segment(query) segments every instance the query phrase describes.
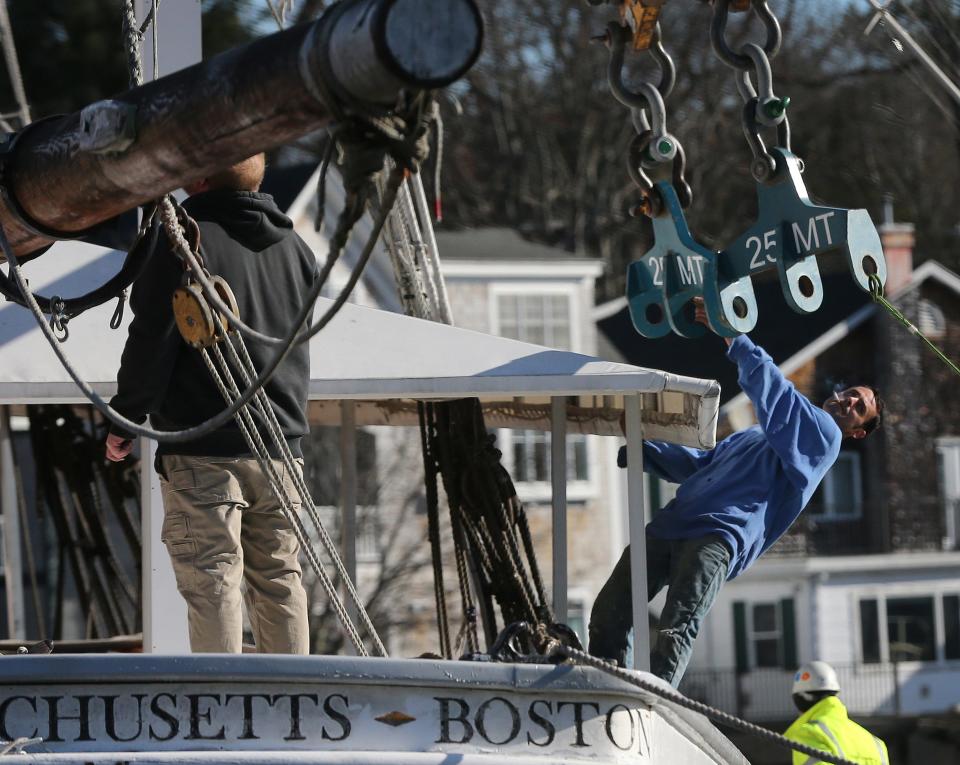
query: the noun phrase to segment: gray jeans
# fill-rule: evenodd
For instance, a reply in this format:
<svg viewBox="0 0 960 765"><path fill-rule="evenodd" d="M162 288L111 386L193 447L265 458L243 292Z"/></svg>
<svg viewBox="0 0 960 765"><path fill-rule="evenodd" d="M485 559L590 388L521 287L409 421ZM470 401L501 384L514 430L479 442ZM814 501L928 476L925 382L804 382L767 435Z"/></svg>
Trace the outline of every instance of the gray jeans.
<svg viewBox="0 0 960 765"><path fill-rule="evenodd" d="M651 672L677 688L690 658L694 642L703 620L713 603L727 575L730 559L728 547L716 536L677 540L663 540L654 538L647 534L646 541L648 580L648 600L652 600L664 586L668 587L666 602L662 611L651 653ZM589 628L589 653L624 666L629 634L632 627L632 608L629 545L598 595L592 610Z"/></svg>
<svg viewBox="0 0 960 765"><path fill-rule="evenodd" d="M191 650L195 652L242 652L242 581L246 583L247 610L258 652L309 654L307 603L298 556L299 546L295 534L256 459L248 458L197 457L170 455L161 458L161 483L165 513L161 535L170 555L179 591L187 603ZM298 498L292 479L280 460L273 460L291 499ZM299 498L293 508L300 511Z"/></svg>

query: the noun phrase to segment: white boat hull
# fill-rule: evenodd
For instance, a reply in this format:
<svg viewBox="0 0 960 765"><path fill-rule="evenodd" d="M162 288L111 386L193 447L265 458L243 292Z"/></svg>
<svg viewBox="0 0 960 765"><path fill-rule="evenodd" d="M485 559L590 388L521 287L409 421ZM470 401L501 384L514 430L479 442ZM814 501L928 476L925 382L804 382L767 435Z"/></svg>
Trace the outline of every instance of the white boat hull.
<svg viewBox="0 0 960 765"><path fill-rule="evenodd" d="M28 746L22 762L149 763L326 763L366 765L400 765L509 763L656 763L674 765L746 762L740 753L703 718L636 689L601 672L581 667L332 657L240 656L53 655L0 658L0 739L41 738L42 742Z"/></svg>

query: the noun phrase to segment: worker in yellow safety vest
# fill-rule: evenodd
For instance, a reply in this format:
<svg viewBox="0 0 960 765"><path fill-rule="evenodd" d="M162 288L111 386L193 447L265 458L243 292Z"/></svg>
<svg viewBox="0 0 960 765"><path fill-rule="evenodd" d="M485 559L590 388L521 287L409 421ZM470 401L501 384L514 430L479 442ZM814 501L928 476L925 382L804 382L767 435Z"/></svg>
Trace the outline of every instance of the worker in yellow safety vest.
<svg viewBox="0 0 960 765"><path fill-rule="evenodd" d="M794 677L792 696L795 704L802 713L788 729L785 734L788 739L825 751L861 765L889 765L889 757L884 742L856 723L849 719L846 708L837 696L840 688L836 673L830 665L821 661L813 661L800 667ZM822 761L794 750L792 765L814 765Z"/></svg>

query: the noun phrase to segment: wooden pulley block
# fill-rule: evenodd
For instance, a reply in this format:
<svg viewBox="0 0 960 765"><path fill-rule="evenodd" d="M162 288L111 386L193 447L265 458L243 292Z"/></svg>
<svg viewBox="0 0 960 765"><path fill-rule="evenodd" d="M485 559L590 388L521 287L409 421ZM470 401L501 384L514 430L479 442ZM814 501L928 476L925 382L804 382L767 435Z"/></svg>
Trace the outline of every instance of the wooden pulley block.
<svg viewBox="0 0 960 765"><path fill-rule="evenodd" d="M219 275L210 276L210 280L216 290L217 294L230 310L230 314L219 312L220 320L226 332L231 332L231 318L239 318L239 310L237 302L233 292L226 280Z"/></svg>
<svg viewBox="0 0 960 765"><path fill-rule="evenodd" d="M196 348L209 347L217 341L212 312L200 289L194 284L187 284L176 289L173 294L173 313L178 328L184 340L191 346Z"/></svg>

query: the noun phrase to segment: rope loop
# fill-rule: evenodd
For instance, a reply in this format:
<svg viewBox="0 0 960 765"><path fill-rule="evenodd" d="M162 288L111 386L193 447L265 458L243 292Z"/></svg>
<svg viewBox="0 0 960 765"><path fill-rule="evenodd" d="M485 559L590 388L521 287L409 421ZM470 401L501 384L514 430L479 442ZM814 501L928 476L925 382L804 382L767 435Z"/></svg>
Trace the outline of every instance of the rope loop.
<svg viewBox="0 0 960 765"><path fill-rule="evenodd" d="M114 312L110 320L109 326L111 330L115 330L119 328L122 322L125 306L128 296L129 289L124 289L118 296L117 304Z"/></svg>

